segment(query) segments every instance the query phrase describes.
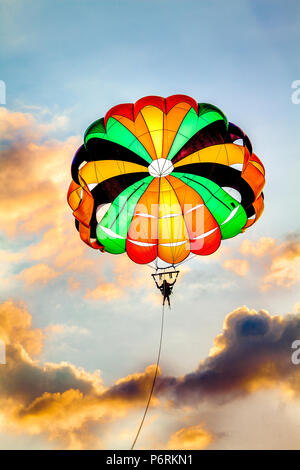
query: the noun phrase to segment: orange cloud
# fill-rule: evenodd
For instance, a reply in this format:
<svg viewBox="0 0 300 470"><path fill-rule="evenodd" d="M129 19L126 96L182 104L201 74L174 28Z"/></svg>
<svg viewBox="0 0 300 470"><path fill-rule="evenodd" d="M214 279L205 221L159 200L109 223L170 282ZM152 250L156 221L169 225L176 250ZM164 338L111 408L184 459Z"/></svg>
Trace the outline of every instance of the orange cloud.
<svg viewBox="0 0 300 470"><path fill-rule="evenodd" d="M23 304L17 304L12 301L6 301L0 305L0 339L6 344L22 344L27 353L33 356L40 354L43 347L44 334L41 329L36 328L32 328L32 318Z"/></svg>
<svg viewBox="0 0 300 470"><path fill-rule="evenodd" d="M69 226L64 226L58 225L44 232L41 240L28 248L28 255L30 259L38 261L44 261L51 262L55 268L63 272L71 271L72 272L81 272L88 268L96 267L96 263L92 259L88 258L89 248L79 239L73 224L69 222Z"/></svg>
<svg viewBox="0 0 300 470"><path fill-rule="evenodd" d="M66 216L66 190L69 178L69 168L74 152L80 140L78 137L70 137L66 141L46 140L46 132L49 126L38 124L30 113L17 113L1 108L0 113L0 120L8 144L1 151L2 164L0 178L1 209L0 218L2 222L0 228L11 236L18 236L22 234L36 232L47 227L60 225Z"/></svg>
<svg viewBox="0 0 300 470"><path fill-rule="evenodd" d="M257 243L248 240L244 240L241 245L239 251L245 256L251 257L251 262L255 258L261 260L265 273L260 280L260 290L266 290L278 286L285 288L289 288L300 281L300 240L298 235L290 235L286 240L280 243L275 240L274 238L266 237L259 239Z"/></svg>
<svg viewBox="0 0 300 470"><path fill-rule="evenodd" d="M153 378L154 366L150 366L143 372L120 379L107 389L103 384L98 371L91 373L67 363L46 363L42 365L31 357L41 353L45 336L41 329L33 328L31 316L24 305L8 301L0 305L0 339L6 343L6 365L0 366L0 428L2 432L19 433L27 433L31 435L47 435L49 440L65 448L100 448L103 444L103 436L97 438L97 431L105 424L106 429L113 420L124 418L132 408L144 405ZM62 333L64 326L50 327L48 331Z"/></svg>
<svg viewBox="0 0 300 470"><path fill-rule="evenodd" d="M107 301L115 300L115 299L127 296L130 289L134 289L135 292L139 289L153 291L153 281L150 275L151 271L145 267L134 263L125 255L119 255L115 257L100 254L101 258L107 260L112 270L111 280L108 282L102 277L98 278L98 283L96 287L92 289L88 288L86 291L86 298L96 300L103 299ZM152 303L152 298L149 296L144 297Z"/></svg>
<svg viewBox="0 0 300 470"><path fill-rule="evenodd" d="M273 250L276 245L276 240L270 237L263 237L259 239L257 243L255 243L249 240L244 240L241 244L240 248L240 252L244 255L249 255L257 257L261 257L272 253Z"/></svg>
<svg viewBox="0 0 300 470"><path fill-rule="evenodd" d="M272 286L277 285L277 286L289 288L300 281L300 259L290 260L283 257L285 256L278 256L273 260L268 273L264 276L263 281L262 290L269 290Z"/></svg>
<svg viewBox="0 0 300 470"><path fill-rule="evenodd" d="M275 285L282 287L289 288L300 281L300 240L298 236L294 236L289 238L285 241L274 248L272 254L272 260L267 273L263 279L262 289L266 290Z"/></svg>
<svg viewBox="0 0 300 470"><path fill-rule="evenodd" d="M60 274L52 268L45 264L41 264L34 265L29 268L22 270L16 277L25 281L26 285L32 285L37 283L40 284L46 284L51 280L59 276Z"/></svg>
<svg viewBox="0 0 300 470"><path fill-rule="evenodd" d="M56 116L47 124L39 124L30 113L17 113L1 108L0 113L0 121L8 143L0 152L2 164L0 176L0 195L1 199L0 220L0 229L10 237L22 238L27 234L41 235L39 240L33 244L23 249L16 255L7 253L4 255L5 271L9 271L9 262L25 261L38 263L22 271L17 278L24 280L27 284L45 283L57 276L68 271L76 272L85 270L93 265L93 261L88 258L88 249L80 240L74 226L74 221L69 212L66 199L66 193L69 182L70 163L80 140L78 137L71 137L64 141L58 141L54 139L46 139L48 133L61 126L67 120L62 116Z"/></svg>
<svg viewBox="0 0 300 470"><path fill-rule="evenodd" d="M45 335L40 329L32 327L31 316L24 305L8 301L0 305L0 339L5 342L7 364L0 367L0 430L4 432L46 436L56 446L75 449L104 447L110 425L128 417L129 412L138 408L143 409L153 380L154 365L149 366L142 372L132 374L117 380L109 388L104 385L98 371L90 373L69 363L40 363L32 358L42 352ZM163 376L159 371L157 383L151 405L170 410L175 407L177 413L188 406L196 407L202 402L223 402L267 388L281 388L286 399L298 397L300 388L300 370L291 361L291 344L300 337L300 315L272 316L263 310L257 312L241 306L226 317L222 333L215 338L214 345L207 358L201 361L196 370L182 377ZM214 439L214 434L200 425L182 427L169 438L167 449L205 449ZM65 329L63 325L49 326L49 332L62 334Z"/></svg>
<svg viewBox="0 0 300 470"><path fill-rule="evenodd" d="M109 301L122 297L123 293L123 291L113 283L107 282L103 282L100 280L98 285L94 289L90 289L88 288L85 295L87 299L91 299L96 300L103 299Z"/></svg>
<svg viewBox="0 0 300 470"><path fill-rule="evenodd" d="M39 135L39 130L33 119L27 118L27 123L33 131L28 136L28 130L25 124L17 129L20 134L23 130L22 139L15 139L8 147L1 150L2 167L0 177L0 195L2 203L0 213L1 224L0 228L10 236L15 236L24 233L31 233L56 224L65 216L65 195L68 178L69 164L79 139L72 136L64 142L59 142L54 140L41 143L31 140L34 135L36 139L40 139L44 136ZM8 135L14 134L15 128L12 123L16 120L19 127L20 113L10 113L6 111L5 116L10 118L5 122L8 128Z"/></svg>
<svg viewBox="0 0 300 470"><path fill-rule="evenodd" d="M297 302L294 306L294 310L298 313L300 313L300 302Z"/></svg>
<svg viewBox="0 0 300 470"><path fill-rule="evenodd" d="M245 277L248 272L250 268L249 264L247 260L237 259L229 259L224 261L223 265L225 269L232 271L239 276Z"/></svg>
<svg viewBox="0 0 300 470"><path fill-rule="evenodd" d="M171 435L167 445L167 449L174 450L201 450L205 449L213 442L214 438L213 434L203 428L203 424L202 424L189 427L185 427L180 429Z"/></svg>
<svg viewBox="0 0 300 470"><path fill-rule="evenodd" d="M32 138L36 137L36 133L32 131L35 126L34 119L32 115L28 113L16 112L12 112L5 108L1 107L0 110L0 117L1 131L5 136L7 140L14 140L19 133L23 135L25 132L28 137Z"/></svg>

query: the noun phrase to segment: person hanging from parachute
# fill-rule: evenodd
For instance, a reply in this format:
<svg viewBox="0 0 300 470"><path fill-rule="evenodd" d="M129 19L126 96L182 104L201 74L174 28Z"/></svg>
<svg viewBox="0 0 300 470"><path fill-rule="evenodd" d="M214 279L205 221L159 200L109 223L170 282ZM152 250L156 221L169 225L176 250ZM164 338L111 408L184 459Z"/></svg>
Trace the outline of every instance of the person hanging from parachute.
<svg viewBox="0 0 300 470"><path fill-rule="evenodd" d="M163 296L163 305L165 305L165 302L167 299L169 307L170 307L170 295L172 294L172 290L176 280L175 280L171 283L169 283L164 279L162 284L160 285L159 286L156 280L155 281L157 287L161 292Z"/></svg>
<svg viewBox="0 0 300 470"><path fill-rule="evenodd" d="M252 145L247 135L236 125L228 121L223 111L211 104L201 103L186 95L174 95L167 98L149 96L142 98L135 103L120 104L110 109L105 116L91 124L85 132L83 144L76 153L71 166L72 179L67 197L75 219L75 225L83 242L101 253L118 255L124 252L136 264L147 264L155 270L154 278L156 285L163 295L163 309L166 300L170 306L170 297L178 274L173 282L164 281L160 287L155 278L165 271L170 278L174 269L195 256L208 256L219 248L222 240L232 238L244 232L258 220L264 209L264 198L265 170L261 160L252 152Z"/></svg>
<svg viewBox="0 0 300 470"><path fill-rule="evenodd" d="M159 273L152 274L152 276L155 282L157 288L161 293L163 297L163 307L165 304L166 299L170 308L171 307L170 302L170 296L172 293L173 287L175 284L177 280L178 274L179 276L179 271L174 269L174 267L172 267L172 269L165 270L161 270L161 272ZM166 277L172 279L175 275L175 280L174 278L173 282L167 282Z"/></svg>

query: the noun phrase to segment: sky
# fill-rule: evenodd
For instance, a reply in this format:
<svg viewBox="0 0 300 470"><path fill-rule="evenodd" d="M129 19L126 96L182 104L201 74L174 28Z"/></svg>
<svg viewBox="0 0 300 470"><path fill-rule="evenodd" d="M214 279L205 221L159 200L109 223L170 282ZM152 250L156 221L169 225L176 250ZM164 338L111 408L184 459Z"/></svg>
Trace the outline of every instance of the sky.
<svg viewBox="0 0 300 470"><path fill-rule="evenodd" d="M0 449L129 449L139 424L151 384L160 330L161 298L154 287L149 268L134 265L125 255L112 256L94 251L80 241L66 197L70 179L70 164L88 126L118 103L134 102L145 95L168 96L179 93L216 105L250 136L254 151L266 167L265 210L259 221L245 233L223 242L219 251L208 257L198 257L183 265L166 318L162 355L156 390L137 449L299 449L300 387L300 367L291 362L292 342L300 338L299 129L300 98L294 81L300 80L300 3L296 0L228 0L197 1L158 0L62 1L0 0L0 80L6 84L6 95L0 105L0 255L0 339L6 348L6 364L0 364Z"/></svg>

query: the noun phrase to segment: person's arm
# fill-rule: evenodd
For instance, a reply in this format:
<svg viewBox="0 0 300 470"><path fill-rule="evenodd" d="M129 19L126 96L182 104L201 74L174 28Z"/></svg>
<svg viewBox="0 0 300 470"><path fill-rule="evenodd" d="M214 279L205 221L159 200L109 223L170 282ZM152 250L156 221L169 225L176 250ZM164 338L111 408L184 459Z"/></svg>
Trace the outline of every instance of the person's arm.
<svg viewBox="0 0 300 470"><path fill-rule="evenodd" d="M153 278L155 282L157 288L160 289L160 288L156 280L155 276L153 276Z"/></svg>

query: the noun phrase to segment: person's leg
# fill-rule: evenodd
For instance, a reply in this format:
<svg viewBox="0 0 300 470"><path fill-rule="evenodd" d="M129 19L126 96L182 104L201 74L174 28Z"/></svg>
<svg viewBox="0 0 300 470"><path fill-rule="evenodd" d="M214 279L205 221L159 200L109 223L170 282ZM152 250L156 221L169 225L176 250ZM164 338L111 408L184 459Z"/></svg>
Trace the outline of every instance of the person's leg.
<svg viewBox="0 0 300 470"><path fill-rule="evenodd" d="M167 297L168 302L169 308L170 306L170 299L168 295Z"/></svg>

